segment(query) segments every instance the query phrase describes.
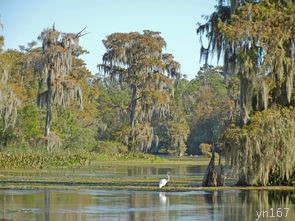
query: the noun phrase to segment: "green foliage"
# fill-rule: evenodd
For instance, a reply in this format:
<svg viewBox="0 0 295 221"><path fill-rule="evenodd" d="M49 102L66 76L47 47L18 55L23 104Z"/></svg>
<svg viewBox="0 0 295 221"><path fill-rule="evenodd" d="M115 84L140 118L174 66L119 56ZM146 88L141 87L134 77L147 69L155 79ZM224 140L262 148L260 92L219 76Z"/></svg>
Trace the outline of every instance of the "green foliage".
<svg viewBox="0 0 295 221"><path fill-rule="evenodd" d="M205 64L203 67L201 67L196 77L196 79L200 84L202 88L200 89L202 92L207 91L209 91L214 94L214 99L218 101L218 100L222 100L227 98L227 91L225 85L225 81L223 77L220 73L221 73L221 67L213 67L215 66Z"/></svg>
<svg viewBox="0 0 295 221"><path fill-rule="evenodd" d="M220 68L209 65L203 65L195 79L190 82L197 90L193 90L185 95L190 97L190 101L187 101L185 97L182 103L189 102L191 107L187 110L189 114L188 121L190 128L190 134L188 140L188 154L203 154L198 146L202 143L212 144L217 142L220 135L224 129L225 123L228 119L231 113L231 109L233 108L233 103L230 97L228 96L227 83L224 78L220 73Z"/></svg>
<svg viewBox="0 0 295 221"><path fill-rule="evenodd" d="M99 140L111 140L122 141L127 133L125 129L129 122L128 106L130 99L130 92L128 88L124 84L120 86L119 82L117 82L108 78L102 78L95 83L96 90L101 91L97 99L98 103L96 109L98 110L99 114L98 137Z"/></svg>
<svg viewBox="0 0 295 221"><path fill-rule="evenodd" d="M16 139L16 135L14 129L15 128L10 127L6 128L3 121L0 121L0 148L6 147L7 145Z"/></svg>
<svg viewBox="0 0 295 221"><path fill-rule="evenodd" d="M211 157L212 153L211 148L212 150L212 145L205 143L201 143L199 146L200 149L202 154L207 156L210 157Z"/></svg>
<svg viewBox="0 0 295 221"><path fill-rule="evenodd" d="M163 116L159 118L154 117L153 122L153 126L155 130L155 134L157 134L152 150L154 152L168 153L169 154L180 157L186 153L187 147L187 140L189 132L189 126L187 120L187 115L182 100L182 94L185 89L184 85L187 84L186 80L180 79L177 83L175 94L169 103L170 109L168 114Z"/></svg>
<svg viewBox="0 0 295 221"><path fill-rule="evenodd" d="M73 109L65 108L67 109L60 109L58 112L57 110L53 112L55 116L52 123L52 128L58 135L62 140L62 147L71 151L79 149L91 151L95 147L96 143L95 137L96 131L89 127L85 127L81 121L79 121L77 114Z"/></svg>
<svg viewBox="0 0 295 221"><path fill-rule="evenodd" d="M169 121L167 127L168 125L168 132L170 136L170 140L169 144L168 153L173 154L171 155L179 156L179 157L183 156L186 151L186 143L189 131L189 128L187 122L183 121L184 122L170 121Z"/></svg>
<svg viewBox="0 0 295 221"><path fill-rule="evenodd" d="M114 154L118 154L127 153L129 148L121 143L113 141L98 141L97 143L97 147L93 150L96 152L101 153Z"/></svg>
<svg viewBox="0 0 295 221"><path fill-rule="evenodd" d="M42 126L40 122L40 117L39 113L35 104L28 104L24 106L19 110L19 115L17 123L17 129L15 129L19 132L19 136L22 136L22 138L28 141L33 139L43 134L43 130Z"/></svg>
<svg viewBox="0 0 295 221"><path fill-rule="evenodd" d="M41 149L38 147L33 148L29 147L18 150L13 147L9 148L6 148L4 153L2 150L0 153L0 168L11 169L16 169L21 168L28 169L32 168L33 169L60 168L70 168L85 167L89 166L91 162L104 161L110 162L115 161L123 161L124 163L130 161L133 165L134 161L151 162L160 162L164 160L156 156L150 154L138 153L128 153L124 152L120 153L109 152L103 153L97 153L94 151L89 152L82 149L79 149L73 152L72 150L62 150L58 152L54 153L50 153L45 149ZM104 143L99 142L98 146L105 145L110 145L114 146L114 144L120 146L119 144L114 142ZM126 148L121 145L121 148Z"/></svg>
<svg viewBox="0 0 295 221"><path fill-rule="evenodd" d="M183 108L185 113L187 114L191 114L193 111L200 89L201 86L199 81L196 79L191 80L189 81L185 79L180 79L177 83L177 87L175 88L174 99L182 103L180 104Z"/></svg>
<svg viewBox="0 0 295 221"><path fill-rule="evenodd" d="M90 157L91 160L100 161L109 161L107 162L114 161L125 161L123 162L131 161L133 165L135 161L154 162L160 162L164 160L154 155L143 153L121 153L115 154L105 153L103 154L91 154Z"/></svg>

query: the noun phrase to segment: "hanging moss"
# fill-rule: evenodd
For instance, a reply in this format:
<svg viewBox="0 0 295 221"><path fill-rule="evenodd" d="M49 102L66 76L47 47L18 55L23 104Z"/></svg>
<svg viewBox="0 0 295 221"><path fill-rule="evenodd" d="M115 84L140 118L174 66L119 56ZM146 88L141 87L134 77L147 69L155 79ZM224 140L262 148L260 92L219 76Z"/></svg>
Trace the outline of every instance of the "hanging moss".
<svg viewBox="0 0 295 221"><path fill-rule="evenodd" d="M168 132L170 136L170 141L169 143L170 147L168 151L170 154L181 157L182 156L183 156L186 150L186 144L189 132L189 128L188 124L184 121L180 121L183 119L177 121L177 119L172 120L168 121Z"/></svg>
<svg viewBox="0 0 295 221"><path fill-rule="evenodd" d="M139 152L137 151L144 152L148 152L154 142L157 142L157 138L154 134L154 129L150 123L146 123L142 122L143 123L138 123L137 122L136 127L130 128L132 127L126 127L122 128L120 132L120 136L123 141L125 145L129 145L129 147L130 151L135 152ZM130 148L130 143L132 143L134 147L134 149Z"/></svg>
<svg viewBox="0 0 295 221"><path fill-rule="evenodd" d="M6 129L10 126L14 126L16 122L17 116L17 107L20 103L19 99L17 97L10 86L4 86L2 89L0 84L0 116L2 116L3 117L5 129Z"/></svg>
<svg viewBox="0 0 295 221"><path fill-rule="evenodd" d="M131 99L128 110L130 114L129 121L130 126L127 135L123 136L125 141L128 140L128 145L131 151L149 152L153 142L157 143L152 124L152 118L155 116L164 116L169 113L169 103L174 91L174 83L172 77L176 78L180 76L179 71L180 67L179 63L175 61L172 55L161 52L166 45L164 39L160 36L160 32L155 32L144 29L143 34L137 32L125 33L114 33L110 35L103 41L106 51L103 57L103 64L98 65L102 70L112 78L117 80L122 83L126 83L130 87L131 95Z"/></svg>
<svg viewBox="0 0 295 221"><path fill-rule="evenodd" d="M259 4L239 0L235 1L219 1L216 11L207 17L207 23L198 26L197 32L201 37L205 35L209 41L208 47L202 46L201 51L207 62L209 52L216 53L218 58L223 56L224 60L224 72L230 74L237 74L241 81L240 89L241 125L247 124L250 119L250 113L253 111L266 109L273 103L279 104L284 106L292 104L292 93L294 93L294 63L295 55L294 51L295 17L295 6L294 1L289 0L281 1L261 1ZM257 89L263 86L262 90Z"/></svg>
<svg viewBox="0 0 295 221"><path fill-rule="evenodd" d="M209 52L216 53L218 58L222 55L224 59L224 72L237 75L240 80L240 127L228 129L225 138L225 145L229 163L234 169L241 185L261 185L287 183L294 178L294 145L295 141L294 128L294 93L295 55L294 50L295 22L295 6L294 1L288 0L279 1L275 0L265 1L243 1L239 0L231 1L223 0L218 2L215 12L209 17L204 25L199 25L198 32L201 36L204 35L210 40L207 48L202 47L201 51L207 60ZM278 107L282 109L273 109Z"/></svg>
<svg viewBox="0 0 295 221"><path fill-rule="evenodd" d="M224 137L225 143L225 149L229 164L233 168L238 178L238 184L243 185L262 185L287 183L291 183L294 178L295 168L295 110L294 106L289 108L283 108L279 110L266 110L261 112L257 112L251 119L250 124L242 128L236 128L228 129Z"/></svg>
<svg viewBox="0 0 295 221"><path fill-rule="evenodd" d="M10 126L14 126L16 122L17 116L17 107L20 103L20 101L14 92L13 88L9 85L6 83L8 83L10 67L9 63L7 63L5 59L1 57L0 58L0 119L2 116L2 118L4 122L4 130L5 130Z"/></svg>
<svg viewBox="0 0 295 221"><path fill-rule="evenodd" d="M77 34L69 33L63 33L55 30L54 25L52 29L46 29L39 35L38 39L42 41L42 58L38 57L36 62L33 62L35 74L38 78L39 85L38 89L37 106L41 108L46 105L45 134L45 136L48 140L48 147L51 140L59 146L60 140L56 139L56 135L50 134L51 114L51 103L61 106L69 106L71 101L78 101L79 106L82 108L82 92L78 83L74 80L69 78L72 71L72 59L79 49L79 39L81 32Z"/></svg>

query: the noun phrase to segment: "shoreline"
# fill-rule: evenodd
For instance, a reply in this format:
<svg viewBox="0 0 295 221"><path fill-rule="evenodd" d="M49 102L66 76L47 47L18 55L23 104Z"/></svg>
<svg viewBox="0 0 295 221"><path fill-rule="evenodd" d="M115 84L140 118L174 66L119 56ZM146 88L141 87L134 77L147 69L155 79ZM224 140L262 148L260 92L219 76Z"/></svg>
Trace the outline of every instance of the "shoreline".
<svg viewBox="0 0 295 221"><path fill-rule="evenodd" d="M211 191L234 190L278 190L295 191L295 186L235 186L233 180L228 179L224 186L218 187L201 187L203 177L201 173L194 176L188 176L183 174L192 172L187 170L186 166L207 166L209 162L209 158L199 158L173 158L155 161L148 159L127 160L103 161L94 160L87 166L75 168L71 167L61 168L46 168L42 169L26 168L18 168L14 169L10 168L0 168L0 190L9 189L70 189L68 190L83 189L110 190L151 191L179 192L192 191ZM165 188L159 189L158 184L159 180L165 175L167 170L173 170L173 169L183 171L181 175L175 175ZM140 174L132 176L128 177L128 168L141 167ZM155 175L152 169L162 170L161 175L158 171ZM141 170L146 172L141 174ZM182 170L178 168L182 166Z"/></svg>
<svg viewBox="0 0 295 221"><path fill-rule="evenodd" d="M236 190L258 190L291 191L295 191L295 186L228 186L211 187L195 186L179 186L176 184L172 183L164 188L160 189L159 188L156 183L152 182L147 185L142 185L142 183L120 184L115 182L109 183L111 182L65 182L63 181L59 182L49 181L51 182L37 181L11 181L8 180L4 181L0 181L0 190L19 189L27 190L38 189L38 190L43 189L71 190L81 189L104 190L119 190L142 191L146 191L169 192L178 192L201 191L213 191Z"/></svg>

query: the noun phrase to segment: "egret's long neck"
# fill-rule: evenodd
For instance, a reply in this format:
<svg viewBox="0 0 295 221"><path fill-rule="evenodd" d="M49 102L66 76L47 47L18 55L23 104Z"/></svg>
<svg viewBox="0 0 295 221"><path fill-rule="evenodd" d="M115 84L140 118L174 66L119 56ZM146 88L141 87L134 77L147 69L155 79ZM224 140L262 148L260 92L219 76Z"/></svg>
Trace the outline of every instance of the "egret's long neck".
<svg viewBox="0 0 295 221"><path fill-rule="evenodd" d="M168 173L167 175L168 179L168 181L170 181L170 177Z"/></svg>

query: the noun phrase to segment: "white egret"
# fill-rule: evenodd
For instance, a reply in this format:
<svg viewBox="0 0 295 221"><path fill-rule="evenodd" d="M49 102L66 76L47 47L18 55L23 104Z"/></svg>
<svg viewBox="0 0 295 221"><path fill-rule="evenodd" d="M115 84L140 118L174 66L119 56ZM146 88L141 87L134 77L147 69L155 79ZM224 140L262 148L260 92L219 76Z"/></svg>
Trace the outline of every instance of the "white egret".
<svg viewBox="0 0 295 221"><path fill-rule="evenodd" d="M159 188L161 188L165 186L170 180L170 174L171 173L167 172L167 177L169 178L165 179L161 179L159 183Z"/></svg>

